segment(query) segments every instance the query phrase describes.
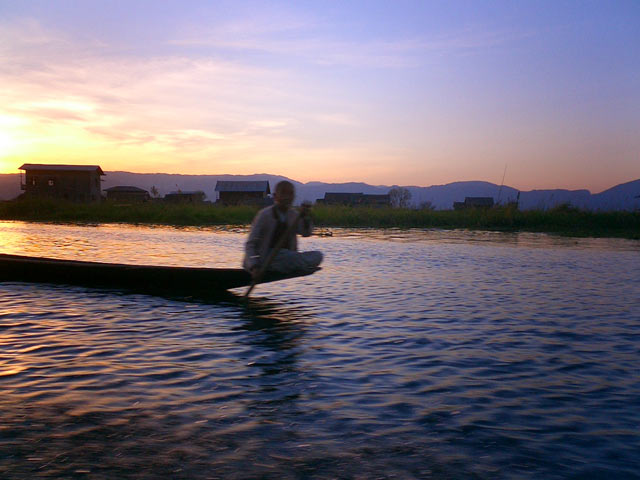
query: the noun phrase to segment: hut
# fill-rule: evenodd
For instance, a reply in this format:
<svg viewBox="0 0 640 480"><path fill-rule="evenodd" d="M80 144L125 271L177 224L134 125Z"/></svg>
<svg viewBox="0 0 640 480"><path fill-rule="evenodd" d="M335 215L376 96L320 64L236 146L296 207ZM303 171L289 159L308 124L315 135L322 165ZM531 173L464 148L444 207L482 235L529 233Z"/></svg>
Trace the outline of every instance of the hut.
<svg viewBox="0 0 640 480"><path fill-rule="evenodd" d="M107 200L122 202L145 202L150 200L150 195L148 191L134 186L116 186L105 189Z"/></svg>
<svg viewBox="0 0 640 480"><path fill-rule="evenodd" d="M319 203L327 205L337 205L354 206L360 203L362 199L363 193L335 192L326 192L323 199Z"/></svg>
<svg viewBox="0 0 640 480"><path fill-rule="evenodd" d="M262 204L267 202L269 193L271 193L268 181L217 181L215 190L219 195L218 203L225 205L258 204Z"/></svg>
<svg viewBox="0 0 640 480"><path fill-rule="evenodd" d="M493 197L465 197L465 202L454 202L453 206L454 210L460 210L472 208L484 208L486 209L494 207L494 201Z"/></svg>
<svg viewBox="0 0 640 480"><path fill-rule="evenodd" d="M389 194L363 194L360 205L364 206L373 207L382 207L391 206L391 198Z"/></svg>
<svg viewBox="0 0 640 480"><path fill-rule="evenodd" d="M361 206L374 207L391 206L390 195L386 194L370 194L342 192L326 192L323 199L319 199L316 203L327 205Z"/></svg>
<svg viewBox="0 0 640 480"><path fill-rule="evenodd" d="M99 202L101 198L101 176L105 175L100 166L94 165L33 164L25 163L19 169L24 171L24 178L21 177L21 189L25 191L25 196L32 197L42 197L55 198L78 202Z"/></svg>
<svg viewBox="0 0 640 480"><path fill-rule="evenodd" d="M171 203L191 203L195 204L204 203L206 196L203 191L175 191L169 193L164 196L164 201Z"/></svg>

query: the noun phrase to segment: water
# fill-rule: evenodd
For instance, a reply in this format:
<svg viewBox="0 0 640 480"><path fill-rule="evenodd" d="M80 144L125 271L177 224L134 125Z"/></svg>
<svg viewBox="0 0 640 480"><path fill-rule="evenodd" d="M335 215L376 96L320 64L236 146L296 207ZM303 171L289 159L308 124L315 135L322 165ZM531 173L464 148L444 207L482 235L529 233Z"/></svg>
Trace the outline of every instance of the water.
<svg viewBox="0 0 640 480"><path fill-rule="evenodd" d="M378 478L491 479L640 478L640 243L632 241L558 238L541 234L501 234L481 232L334 230L334 237L301 239L301 247L325 252L324 269L310 277L258 286L249 305L234 296L209 301L158 297L62 286L3 283L0 299L0 478L183 479L228 478ZM39 225L0 221L0 239L5 253L166 265L238 266L246 230L115 226Z"/></svg>

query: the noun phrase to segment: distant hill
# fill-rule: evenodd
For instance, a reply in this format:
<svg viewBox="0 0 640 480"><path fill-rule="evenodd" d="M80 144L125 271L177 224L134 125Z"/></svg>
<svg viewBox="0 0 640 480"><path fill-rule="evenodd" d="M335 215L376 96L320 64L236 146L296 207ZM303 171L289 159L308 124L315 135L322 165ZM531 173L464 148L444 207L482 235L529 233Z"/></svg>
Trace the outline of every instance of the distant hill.
<svg viewBox="0 0 640 480"><path fill-rule="evenodd" d="M0 174L0 200L7 200L12 199L16 197L22 193L20 186L20 174Z"/></svg>
<svg viewBox="0 0 640 480"><path fill-rule="evenodd" d="M128 185L150 190L154 185L161 196L173 191L180 190L184 191L203 190L210 201L216 201L215 185L218 180L256 181L261 180L269 181L272 189L278 181L286 179L291 181L296 186L298 202L305 201L313 202L324 197L325 192L358 192L372 194L386 194L393 186L375 186L364 183L332 183L314 182L302 183L282 176L266 174L240 175L209 175L143 174L118 171L107 172L103 180L102 189L120 185ZM521 191L520 196L520 208L525 209L545 209L567 203L580 208L595 210L640 210L640 179L618 185L597 194L592 194L587 190L566 190L560 189ZM406 186L412 194L412 204L417 207L429 201L436 209L451 209L454 201L463 201L466 196L482 196L493 197L496 202L505 203L516 199L519 190L512 187L479 181L466 181L426 187ZM20 174L0 174L0 200L12 199L20 195Z"/></svg>
<svg viewBox="0 0 640 480"><path fill-rule="evenodd" d="M640 209L640 180L633 181L618 185L592 196L590 207L597 210L629 210Z"/></svg>

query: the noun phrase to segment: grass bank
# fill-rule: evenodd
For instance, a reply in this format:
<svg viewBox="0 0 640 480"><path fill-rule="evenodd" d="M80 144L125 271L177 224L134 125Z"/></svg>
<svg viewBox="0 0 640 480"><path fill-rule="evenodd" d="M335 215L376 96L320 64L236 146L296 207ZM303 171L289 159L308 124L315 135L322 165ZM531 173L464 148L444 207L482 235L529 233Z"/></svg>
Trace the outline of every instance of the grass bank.
<svg viewBox="0 0 640 480"><path fill-rule="evenodd" d="M313 210L318 225L335 226L392 228L390 227L415 228L473 229L478 230L546 232L573 236L616 237L640 239L640 212L590 212L563 206L553 209L520 211L513 208L472 209L458 211L450 210L440 210L436 211L404 209L368 209L337 207L318 207Z"/></svg>
<svg viewBox="0 0 640 480"><path fill-rule="evenodd" d="M538 210L519 211L512 208L496 208L484 210L440 211L379 208L362 208L327 206L318 206L313 209L315 223L322 227L416 228L473 229L481 230L546 232L573 236L616 237L640 239L640 212L588 212L564 206L544 211ZM231 207L218 207L207 205L170 204L151 202L142 204L120 205L111 203L83 204L46 200L0 202L0 219L31 221L151 224L190 226L221 225L248 225L257 211L256 207L243 206Z"/></svg>
<svg viewBox="0 0 640 480"><path fill-rule="evenodd" d="M108 202L85 204L60 201L35 199L31 200L10 201L0 203L0 219L7 220L17 220L41 222L80 222L103 223L157 224L187 226L216 225L244 225L250 223L258 209L254 207L246 206L223 208L209 205L175 204L158 202L136 203L125 205L121 205Z"/></svg>

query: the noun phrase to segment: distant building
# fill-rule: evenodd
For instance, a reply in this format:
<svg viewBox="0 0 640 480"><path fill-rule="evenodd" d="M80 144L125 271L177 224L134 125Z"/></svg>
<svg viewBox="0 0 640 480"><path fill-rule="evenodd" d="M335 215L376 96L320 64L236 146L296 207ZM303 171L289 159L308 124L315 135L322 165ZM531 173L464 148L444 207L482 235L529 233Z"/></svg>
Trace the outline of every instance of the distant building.
<svg viewBox="0 0 640 480"><path fill-rule="evenodd" d="M134 186L116 186L105 189L107 200L111 201L128 202L145 202L150 200L150 195L148 191Z"/></svg>
<svg viewBox="0 0 640 480"><path fill-rule="evenodd" d="M342 192L326 192L323 199L318 199L316 203L326 205L362 206L374 206L379 207L386 206L390 206L390 195L386 194L370 194Z"/></svg>
<svg viewBox="0 0 640 480"><path fill-rule="evenodd" d="M494 201L493 197L465 197L465 202L454 202L453 206L454 210L460 210L472 208L492 208L494 205Z"/></svg>
<svg viewBox="0 0 640 480"><path fill-rule="evenodd" d="M58 165L36 164L24 164L19 169L25 171L24 178L21 182L21 189L25 191L25 195L31 197L42 197L55 198L78 202L99 202L101 198L101 176L105 175L101 168L95 165Z"/></svg>
<svg viewBox="0 0 640 480"><path fill-rule="evenodd" d="M382 207L391 205L391 200L389 194L363 194L360 205L367 206Z"/></svg>
<svg viewBox="0 0 640 480"><path fill-rule="evenodd" d="M218 203L226 205L255 204L263 204L268 202L268 195L271 193L268 181L217 181L215 191L219 193L219 198Z"/></svg>
<svg viewBox="0 0 640 480"><path fill-rule="evenodd" d="M164 196L164 201L171 203L194 203L192 204L204 203L206 195L203 191L178 191L174 192L170 192Z"/></svg>
<svg viewBox="0 0 640 480"><path fill-rule="evenodd" d="M319 203L327 205L341 205L352 206L356 205L360 203L363 195L363 193L333 192L326 192L323 199L319 200Z"/></svg>

